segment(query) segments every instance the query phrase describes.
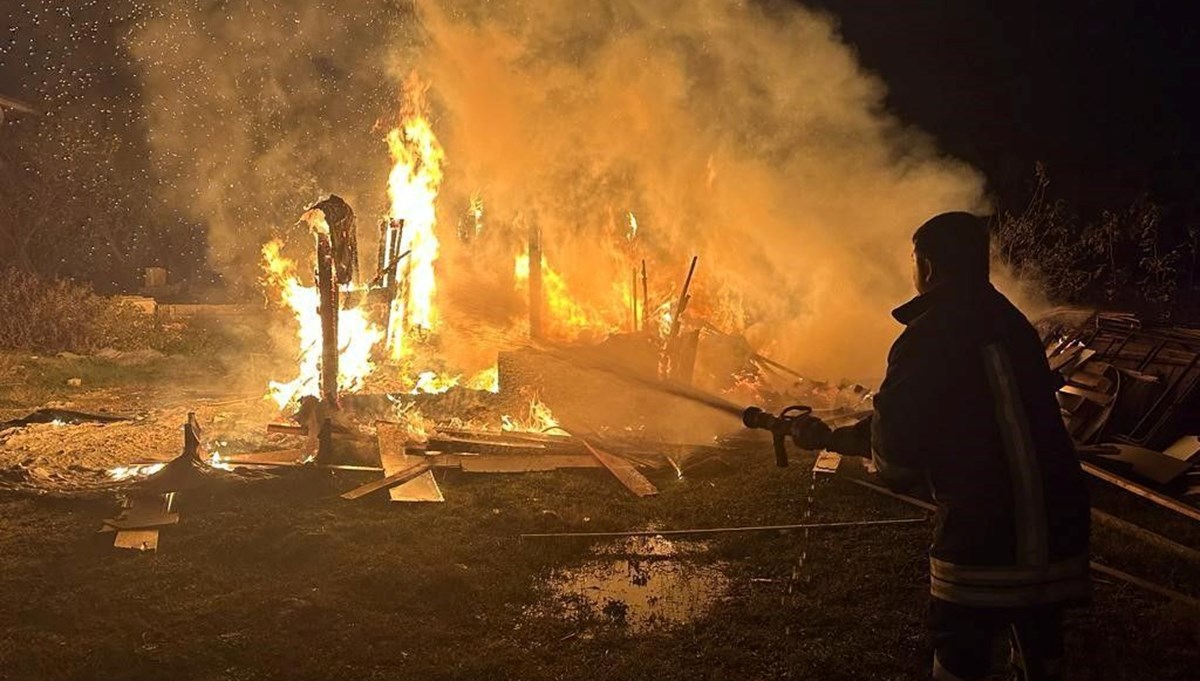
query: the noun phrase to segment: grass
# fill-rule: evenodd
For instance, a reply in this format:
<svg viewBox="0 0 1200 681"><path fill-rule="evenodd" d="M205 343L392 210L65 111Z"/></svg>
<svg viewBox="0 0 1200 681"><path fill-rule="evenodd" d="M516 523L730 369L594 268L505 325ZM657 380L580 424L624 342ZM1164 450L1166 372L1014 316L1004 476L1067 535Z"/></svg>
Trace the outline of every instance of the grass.
<svg viewBox="0 0 1200 681"><path fill-rule="evenodd" d="M584 540L518 540L521 531L616 530L656 524L667 527L796 522L810 481L804 462L782 472L770 466L765 453L728 474L693 480L658 479L662 495L638 501L600 471L496 476L447 475L442 482L448 501L440 505L390 505L383 497L347 503L335 495L362 478L295 474L263 482L233 484L178 498L181 523L162 532L159 555L120 554L95 530L112 509L104 504L0 497L0 628L0 679L375 679L745 678L920 679L928 663L923 627L926 603L925 526L726 536L712 542L709 554L690 559L727 563L731 592L707 616L677 628L636 634L600 613L566 619L528 614L551 597L545 578L554 568L584 562L592 553ZM1121 585L1099 584L1095 607L1071 616L1072 679L1190 679L1199 660L1194 616ZM814 521L913 516L914 509L838 480L820 482L812 515ZM785 591L800 552L808 555L794 594Z"/></svg>
<svg viewBox="0 0 1200 681"><path fill-rule="evenodd" d="M439 473L447 503L424 505L389 504L384 495L347 503L338 493L367 479L361 474L320 475L295 471L275 479L224 484L177 496L181 522L162 531L159 554L120 553L97 527L116 510L112 502L54 500L0 492L0 680L76 679L530 679L925 679L930 659L926 635L928 525L725 535L707 541L708 549L679 559L701 565L723 564L730 588L708 613L684 625L636 633L621 623L621 607L589 608L561 600L548 583L552 572L591 561L595 544L582 539L519 540L521 532L588 531L790 523L805 520L812 456L795 456L791 468L776 469L766 443L726 469L711 467L678 480L670 471L652 477L662 494L638 500L600 470L503 476ZM1118 582L1099 581L1093 608L1070 614L1070 679L1193 679L1200 657L1198 614ZM22 366L34 398L63 394L67 374L82 376L86 385L145 391L212 372L205 360L168 360L120 369L99 361L3 356L0 361ZM1098 527L1094 546L1096 559L1193 595L1200 595L1200 569ZM846 471L817 482L810 517L813 522L912 517L920 511L845 482ZM1093 499L1104 508L1193 546L1200 546L1200 528L1097 483ZM800 555L807 556L793 588L788 590Z"/></svg>

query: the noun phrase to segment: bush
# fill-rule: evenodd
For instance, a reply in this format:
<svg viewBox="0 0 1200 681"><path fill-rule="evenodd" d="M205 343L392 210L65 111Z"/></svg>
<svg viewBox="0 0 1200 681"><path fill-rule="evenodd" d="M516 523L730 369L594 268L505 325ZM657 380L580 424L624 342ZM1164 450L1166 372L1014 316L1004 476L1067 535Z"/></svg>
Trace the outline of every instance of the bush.
<svg viewBox="0 0 1200 681"><path fill-rule="evenodd" d="M1158 206L1146 199L1140 199L1121 212L1103 211L1096 220L1085 221L1062 200L1051 200L1048 195L1049 178L1040 164L1036 170L1037 185L1026 208L1020 213L1000 211L995 228L996 253L1020 279L1036 282L1053 302L1092 305L1126 305L1157 316L1169 316L1178 303L1177 294L1181 277L1179 266L1189 245L1168 240L1160 228L1161 212Z"/></svg>
<svg viewBox="0 0 1200 681"><path fill-rule="evenodd" d="M0 348L51 353L65 351L89 353L105 348L132 350L153 347L157 333L155 320L133 306L115 299L97 295L88 287L65 280L47 280L15 268L0 270Z"/></svg>

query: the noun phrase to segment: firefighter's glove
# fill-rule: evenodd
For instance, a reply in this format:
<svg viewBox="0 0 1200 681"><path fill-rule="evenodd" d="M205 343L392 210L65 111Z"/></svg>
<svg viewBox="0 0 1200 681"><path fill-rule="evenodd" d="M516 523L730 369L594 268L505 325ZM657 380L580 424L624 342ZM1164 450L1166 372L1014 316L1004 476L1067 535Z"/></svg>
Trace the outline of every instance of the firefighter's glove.
<svg viewBox="0 0 1200 681"><path fill-rule="evenodd" d="M813 451L827 449L830 442L832 431L822 420L814 416L806 414L795 418L791 425L791 435L794 443L800 449Z"/></svg>

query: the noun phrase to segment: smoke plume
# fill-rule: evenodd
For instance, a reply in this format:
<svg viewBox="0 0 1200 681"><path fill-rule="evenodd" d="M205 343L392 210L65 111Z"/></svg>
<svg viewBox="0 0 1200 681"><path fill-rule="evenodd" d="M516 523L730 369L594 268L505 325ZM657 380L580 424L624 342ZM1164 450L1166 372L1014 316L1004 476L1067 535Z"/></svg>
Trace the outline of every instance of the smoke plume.
<svg viewBox="0 0 1200 681"><path fill-rule="evenodd" d="M144 67L151 140L179 194L210 226L212 259L230 272L249 272L267 232L294 221L305 204L330 191L346 196L367 226L384 207L388 157L377 122L395 111L397 89L413 69L430 84L434 128L446 149L446 175L438 208L443 253L438 263L439 298L451 348L470 340L461 319L492 320L498 328L521 317L524 301L512 288L512 263L532 225L541 231L547 260L582 303L617 315L634 266L647 259L652 304L677 293L692 255L699 255L692 310L728 331L742 332L762 351L813 377L869 379L880 375L887 346L898 330L887 311L909 295L910 232L941 210L982 210L982 178L970 168L940 154L926 135L906 127L884 110L885 85L860 67L832 17L786 2L630 0L491 0L423 0L414 6L326 1L297 11L274 5L170 2L162 17L133 36L132 50ZM473 198L484 206L480 232L464 235L464 222ZM638 233L630 235L628 214L636 215Z"/></svg>

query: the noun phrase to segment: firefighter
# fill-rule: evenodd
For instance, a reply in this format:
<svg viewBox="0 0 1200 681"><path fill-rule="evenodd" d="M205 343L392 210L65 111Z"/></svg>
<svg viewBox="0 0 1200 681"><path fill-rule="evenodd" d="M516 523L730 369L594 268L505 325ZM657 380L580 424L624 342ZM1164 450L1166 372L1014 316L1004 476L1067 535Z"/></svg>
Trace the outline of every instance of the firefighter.
<svg viewBox="0 0 1200 681"><path fill-rule="evenodd" d="M890 350L885 378L876 396L873 415L859 423L832 431L814 416L797 420L792 435L798 447L870 457L881 479L896 492L927 483L937 506L933 543L930 552L933 679L945 681L980 679L990 671L992 646L999 635L1008 633L1018 674L1028 680L1061 678L1064 607L1085 602L1090 594L1088 555L1089 507L1083 476L1054 395L1060 382L1050 370L1039 337L1030 323L989 281L989 235L983 218L955 211L930 218L913 235L913 274L918 295L892 313L905 328Z"/></svg>

